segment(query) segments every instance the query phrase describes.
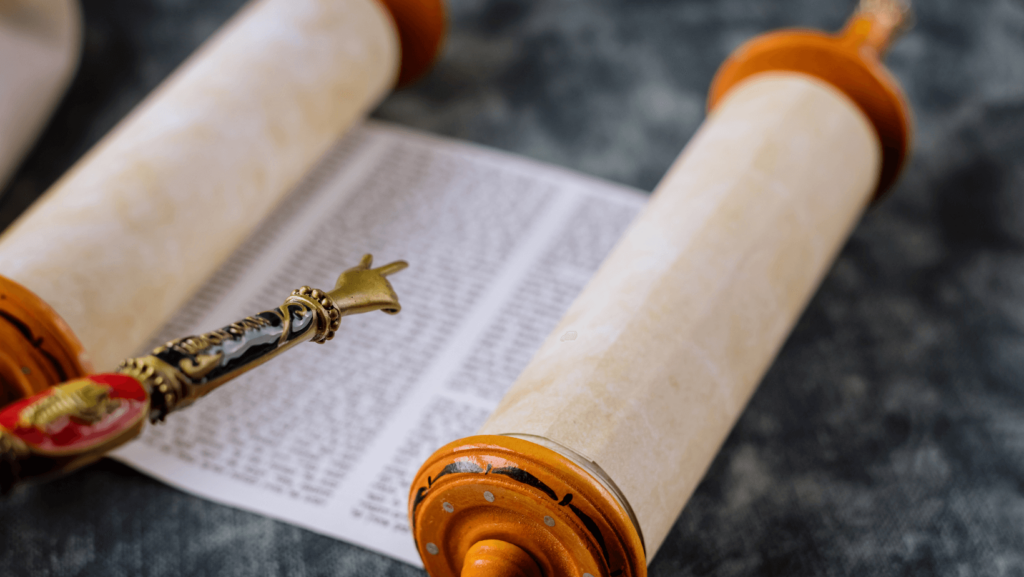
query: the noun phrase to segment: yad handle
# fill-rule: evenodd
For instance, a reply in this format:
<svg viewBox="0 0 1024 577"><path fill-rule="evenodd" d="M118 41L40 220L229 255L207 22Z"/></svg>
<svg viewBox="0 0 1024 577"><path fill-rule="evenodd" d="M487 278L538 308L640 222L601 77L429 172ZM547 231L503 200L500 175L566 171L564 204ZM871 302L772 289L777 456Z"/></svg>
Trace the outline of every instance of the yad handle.
<svg viewBox="0 0 1024 577"><path fill-rule="evenodd" d="M401 260L373 269L371 256L366 254L358 265L341 273L333 290L325 291L303 287L294 291L280 307L248 317L218 330L167 342L145 356L124 360L115 373L90 375L64 383L0 409L0 492L5 493L22 480L65 473L91 462L139 434L147 418L152 422L161 421L170 413L191 404L215 388L304 341L325 342L333 338L343 316L379 310L395 315L402 308L387 276L408 266Z"/></svg>
<svg viewBox="0 0 1024 577"><path fill-rule="evenodd" d="M169 413L189 405L222 384L263 363L299 343L311 340L322 344L333 338L343 316L376 310L395 315L401 308L397 297L386 276L407 267L403 260L372 270L372 255L365 255L359 265L343 272L338 279L334 290L323 291L305 286L294 291L280 307L251 316L217 330L197 336L191 336L168 342L156 348L149 355L124 360L116 371L136 378L150 393L150 421L161 421Z"/></svg>

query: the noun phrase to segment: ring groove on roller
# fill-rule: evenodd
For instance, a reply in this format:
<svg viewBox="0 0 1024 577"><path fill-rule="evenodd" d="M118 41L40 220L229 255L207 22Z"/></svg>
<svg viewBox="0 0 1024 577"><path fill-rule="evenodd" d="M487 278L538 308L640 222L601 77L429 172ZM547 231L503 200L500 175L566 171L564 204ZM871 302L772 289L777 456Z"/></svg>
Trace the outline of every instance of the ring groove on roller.
<svg viewBox="0 0 1024 577"><path fill-rule="evenodd" d="M471 437L443 446L419 469L410 494L410 523L426 570L434 577L459 577L476 545L484 541L499 541L523 551L535 562L544 576L581 576L585 574L619 577L643 577L647 574L642 539L624 504L609 488L571 458L545 446L519 438L491 435Z"/></svg>
<svg viewBox="0 0 1024 577"><path fill-rule="evenodd" d="M622 492L607 473L591 460L549 439L527 434L505 434L504 436L520 439L545 447L556 452L569 459L584 470L614 496L630 520L639 538L643 548L646 554L646 545L640 525L632 508ZM571 495L567 495L566 499L571 499ZM562 506L566 503L558 503Z"/></svg>

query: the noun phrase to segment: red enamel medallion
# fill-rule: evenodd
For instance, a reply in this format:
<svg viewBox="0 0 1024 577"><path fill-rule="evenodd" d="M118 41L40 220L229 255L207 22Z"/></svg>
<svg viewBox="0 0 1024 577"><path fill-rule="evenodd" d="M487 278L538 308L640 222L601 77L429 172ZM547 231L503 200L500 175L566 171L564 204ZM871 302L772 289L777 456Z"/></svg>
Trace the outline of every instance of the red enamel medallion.
<svg viewBox="0 0 1024 577"><path fill-rule="evenodd" d="M149 407L149 397L140 383L133 378L119 374L98 374L67 382L7 406L0 410L0 425L29 446L35 453L61 455L84 452L113 440L134 427L145 417Z"/></svg>

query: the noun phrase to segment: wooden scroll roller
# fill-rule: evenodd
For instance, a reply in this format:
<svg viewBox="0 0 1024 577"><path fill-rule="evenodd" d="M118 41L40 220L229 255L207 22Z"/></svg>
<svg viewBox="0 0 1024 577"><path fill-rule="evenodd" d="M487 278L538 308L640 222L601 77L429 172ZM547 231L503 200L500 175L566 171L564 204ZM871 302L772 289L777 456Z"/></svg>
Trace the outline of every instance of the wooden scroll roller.
<svg viewBox="0 0 1024 577"><path fill-rule="evenodd" d="M789 31L765 35L739 48L720 69L711 90L708 118L658 186L649 203L476 436L443 446L422 466L411 488L409 514L419 553L430 576L634 577L646 575L647 567L865 207L892 182L906 157L910 132L908 110L899 88L877 59L906 16L906 7L893 1L865 2L838 36L808 31Z"/></svg>
<svg viewBox="0 0 1024 577"><path fill-rule="evenodd" d="M253 0L85 156L0 237L0 311L0 377L5 401L13 400L91 370L112 370L119 359L136 353L245 238L339 137L381 100L387 91L424 73L438 55L443 37L444 19L442 0Z"/></svg>

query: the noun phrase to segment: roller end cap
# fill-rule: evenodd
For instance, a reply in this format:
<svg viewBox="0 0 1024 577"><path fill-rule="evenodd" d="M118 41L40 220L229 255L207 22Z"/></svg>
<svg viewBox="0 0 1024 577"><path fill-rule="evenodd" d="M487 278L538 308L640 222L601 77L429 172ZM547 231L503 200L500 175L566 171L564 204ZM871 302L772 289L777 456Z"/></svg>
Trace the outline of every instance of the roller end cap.
<svg viewBox="0 0 1024 577"><path fill-rule="evenodd" d="M439 56L441 51L446 33L446 12L443 0L378 0L387 8L395 24L401 47L401 65L396 87L401 88L413 83L429 71Z"/></svg>
<svg viewBox="0 0 1024 577"><path fill-rule="evenodd" d="M874 197L876 201L892 187L909 155L912 133L911 112L900 86L881 61L881 56L901 27L901 21L895 20L892 14L879 8L862 8L850 20L841 32L833 35L811 30L787 30L768 33L753 39L736 50L718 70L709 91L708 109L712 111L731 89L750 77L763 73L778 72L796 72L817 78L833 86L853 101L873 125L882 146L882 166ZM870 6L894 4L895 0L880 0L863 4Z"/></svg>
<svg viewBox="0 0 1024 577"><path fill-rule="evenodd" d="M646 577L646 557L641 538L628 513L613 494L572 460L550 449L525 440L503 436L476 436L457 441L439 449L420 469L411 488L409 511L412 530L425 568L432 577L465 577L471 575L500 575L532 577ZM498 572L483 572L486 566Z"/></svg>
<svg viewBox="0 0 1024 577"><path fill-rule="evenodd" d="M93 370L82 345L66 322L44 301L28 289L8 278L0 276L0 406L40 393L50 387L71 379L81 377Z"/></svg>

